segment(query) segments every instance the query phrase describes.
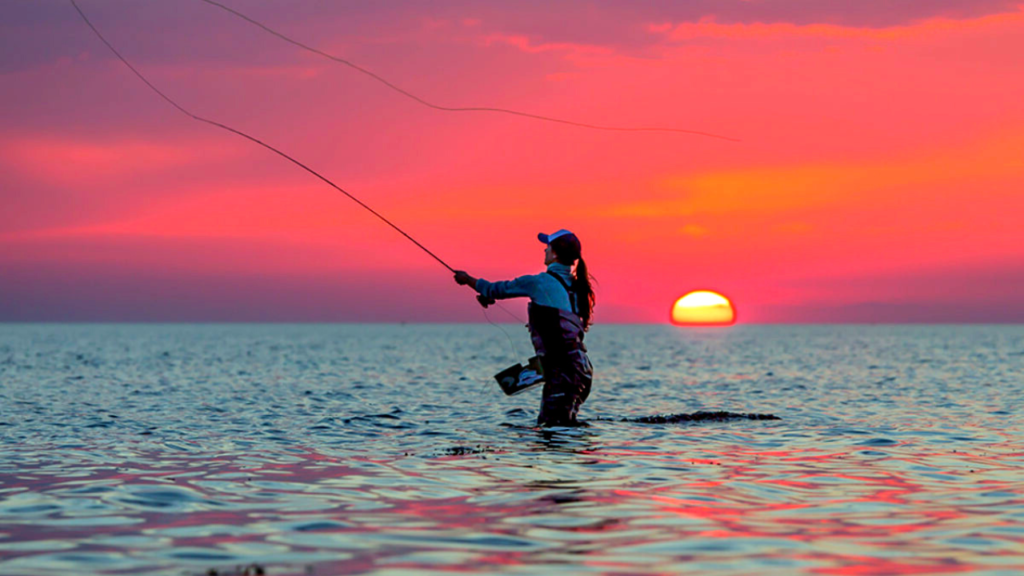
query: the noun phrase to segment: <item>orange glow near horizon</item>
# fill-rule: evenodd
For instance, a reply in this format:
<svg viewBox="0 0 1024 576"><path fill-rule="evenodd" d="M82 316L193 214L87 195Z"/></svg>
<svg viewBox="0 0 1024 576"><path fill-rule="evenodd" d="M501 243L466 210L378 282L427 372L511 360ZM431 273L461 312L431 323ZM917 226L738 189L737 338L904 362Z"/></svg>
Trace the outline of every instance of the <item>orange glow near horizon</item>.
<svg viewBox="0 0 1024 576"><path fill-rule="evenodd" d="M342 63L295 47L206 3L87 3L82 8L98 28L153 84L194 113L251 134L329 178L453 267L494 282L545 270L536 234L566 228L575 231L596 289L595 323L665 323L665 307L694 287L713 287L741 305L744 323L943 322L1024 322L1024 229L1018 224L1024 209L1024 79L1017 55L1024 50L1023 0L878 3L781 0L766 2L589 4L427 3L398 0L393 3L258 3L241 11L306 45L367 69L408 92L405 96ZM149 89L100 42L69 5L0 2L0 30L21 48L0 53L0 320L251 320L483 322L478 303L431 256L338 191L259 145L186 117ZM674 324L734 323L737 310L724 305L671 311ZM682 133L588 129L573 123L604 127L656 127L722 134L739 142ZM526 114L443 113L407 95L444 107L501 108ZM688 315L702 310L719 316L694 320Z"/></svg>
<svg viewBox="0 0 1024 576"><path fill-rule="evenodd" d="M702 290L691 292L678 299L673 306L671 314L671 323L682 326L726 326L734 324L736 320L735 308L730 300L717 292Z"/></svg>

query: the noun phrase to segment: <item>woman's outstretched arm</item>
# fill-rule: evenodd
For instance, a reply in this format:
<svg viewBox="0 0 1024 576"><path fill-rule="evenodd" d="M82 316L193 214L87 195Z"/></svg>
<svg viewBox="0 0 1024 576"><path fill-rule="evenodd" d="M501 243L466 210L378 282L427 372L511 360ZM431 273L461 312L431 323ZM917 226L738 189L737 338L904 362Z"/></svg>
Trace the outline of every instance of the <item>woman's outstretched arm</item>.
<svg viewBox="0 0 1024 576"><path fill-rule="evenodd" d="M493 282L476 278L463 271L456 271L455 280L458 284L472 287L482 296L492 299L504 299L508 298L530 296L536 283L536 276L530 275L518 277L512 280Z"/></svg>

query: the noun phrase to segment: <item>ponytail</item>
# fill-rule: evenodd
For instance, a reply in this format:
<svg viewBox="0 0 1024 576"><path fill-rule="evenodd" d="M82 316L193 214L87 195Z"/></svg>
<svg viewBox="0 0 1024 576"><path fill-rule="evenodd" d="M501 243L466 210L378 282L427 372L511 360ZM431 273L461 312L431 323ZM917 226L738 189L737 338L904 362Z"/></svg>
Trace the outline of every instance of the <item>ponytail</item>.
<svg viewBox="0 0 1024 576"><path fill-rule="evenodd" d="M596 297L591 284L593 277L589 275L586 264L581 255L578 259L574 276L573 289L577 296L577 306L579 310L579 315L583 322L584 331L587 331L592 323L592 317L593 311L596 301Z"/></svg>
<svg viewBox="0 0 1024 576"><path fill-rule="evenodd" d="M576 266L573 278L572 289L576 296L578 313L583 323L584 331L588 330L592 322L593 309L595 305L596 299L592 286L593 277L589 274L586 264L581 255L581 247L579 241L574 234L569 233L551 241L551 246L557 260L564 265L571 266L576 261Z"/></svg>

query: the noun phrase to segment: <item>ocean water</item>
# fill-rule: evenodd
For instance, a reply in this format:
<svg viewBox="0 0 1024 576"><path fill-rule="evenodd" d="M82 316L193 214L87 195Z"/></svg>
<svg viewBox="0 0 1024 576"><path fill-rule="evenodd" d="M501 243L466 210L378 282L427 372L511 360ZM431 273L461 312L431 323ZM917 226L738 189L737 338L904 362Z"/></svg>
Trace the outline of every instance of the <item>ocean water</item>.
<svg viewBox="0 0 1024 576"><path fill-rule="evenodd" d="M489 325L0 325L0 574L240 574L256 565L268 574L895 574L942 573L1019 574L1024 566L1024 326L740 326L727 329L683 330L666 326L596 326L587 339L598 376L581 416L590 426L573 429L535 430L538 388L512 398L503 396L490 376L529 353L523 327L508 326L513 342ZM771 413L782 419L644 423L629 418L690 413L702 410Z"/></svg>

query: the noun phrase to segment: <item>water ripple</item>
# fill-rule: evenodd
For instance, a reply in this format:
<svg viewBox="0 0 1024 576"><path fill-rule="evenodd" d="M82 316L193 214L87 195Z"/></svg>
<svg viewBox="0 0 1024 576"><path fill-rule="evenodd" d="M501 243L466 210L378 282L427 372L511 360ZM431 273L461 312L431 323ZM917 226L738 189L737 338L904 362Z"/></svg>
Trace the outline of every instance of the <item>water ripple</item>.
<svg viewBox="0 0 1024 576"><path fill-rule="evenodd" d="M661 327L598 327L588 336L599 378L582 415L589 427L535 430L536 396L503 397L489 381L494 369L508 364L507 343L483 326L0 326L0 531L0 573L237 574L260 567L273 574L472 573L503 571L520 574L808 573L812 574L1013 573L1024 570L1024 432L1016 404L1024 389L1024 329L1016 327L761 327L683 332Z"/></svg>

